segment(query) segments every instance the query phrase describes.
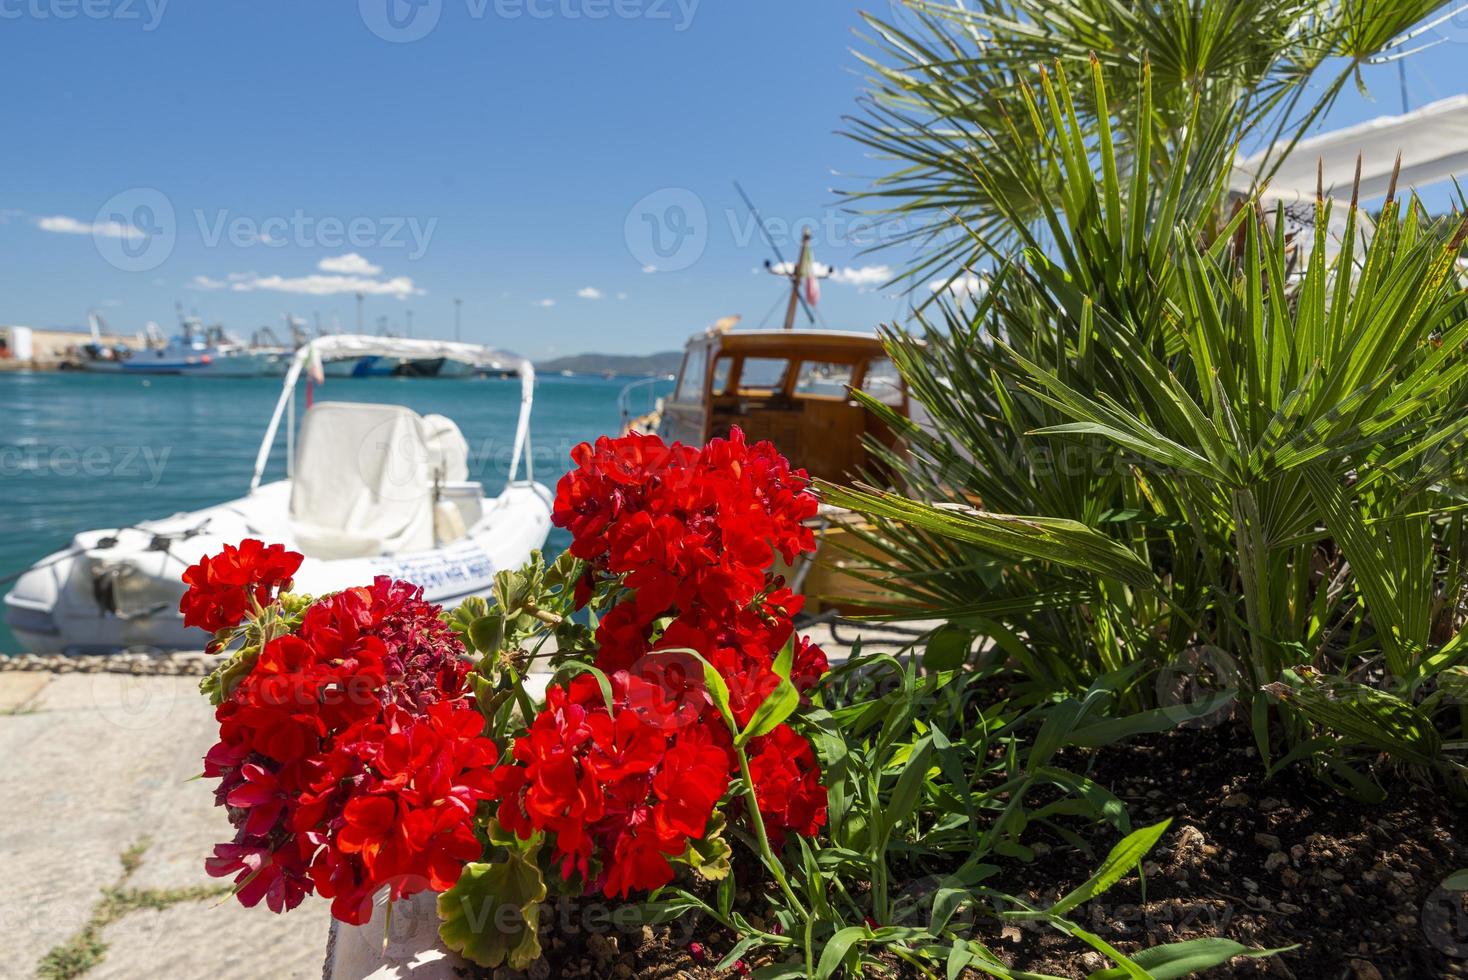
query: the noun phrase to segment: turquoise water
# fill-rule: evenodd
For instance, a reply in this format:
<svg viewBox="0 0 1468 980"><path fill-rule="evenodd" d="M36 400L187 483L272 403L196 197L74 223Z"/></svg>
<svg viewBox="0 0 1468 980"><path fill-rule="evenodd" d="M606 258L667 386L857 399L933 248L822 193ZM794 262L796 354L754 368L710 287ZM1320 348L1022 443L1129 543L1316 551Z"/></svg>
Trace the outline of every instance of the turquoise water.
<svg viewBox="0 0 1468 980"><path fill-rule="evenodd" d="M76 531L126 525L241 497L247 491L257 450L280 390L278 379L215 379L161 376L146 378L86 374L0 373L0 595L9 589L8 577L67 544ZM520 389L519 379L446 380L387 378L366 380L332 379L316 392L319 399L400 403L422 413L443 413L458 424L470 446L470 478L480 480L494 494L507 475ZM620 427L617 396L625 380L555 376L539 378L531 426L535 478L551 487L568 466L568 453L574 444ZM284 475L285 443L283 432L276 442L266 479ZM16 643L0 622L0 652L14 652ZM557 554L569 541L555 529L546 550ZM298 413L303 407L303 384L298 392Z"/></svg>

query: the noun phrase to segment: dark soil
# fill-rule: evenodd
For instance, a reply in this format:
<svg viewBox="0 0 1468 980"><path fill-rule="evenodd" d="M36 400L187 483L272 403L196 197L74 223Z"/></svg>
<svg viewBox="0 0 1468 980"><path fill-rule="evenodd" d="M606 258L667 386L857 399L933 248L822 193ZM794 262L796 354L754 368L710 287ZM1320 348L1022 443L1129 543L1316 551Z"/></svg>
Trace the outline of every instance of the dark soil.
<svg viewBox="0 0 1468 980"><path fill-rule="evenodd" d="M1071 918L1124 952L1187 939L1221 935L1257 948L1299 947L1263 960L1238 959L1206 976L1355 980L1415 980L1468 975L1468 904L1437 886L1448 874L1468 866L1468 811L1432 789L1402 779L1390 786L1388 802L1372 807L1345 799L1297 767L1266 783L1258 756L1241 727L1227 724L1206 730L1180 730L1107 748L1091 760L1090 775L1126 802L1134 827L1172 817L1172 826L1145 863L1145 883L1135 874L1073 913ZM546 958L526 972L482 971L475 976L502 978L620 977L654 980L724 976L709 969L731 946L735 937L707 920L689 915L669 925L650 927L615 922L616 904L585 901L547 906L541 926ZM1042 926L1023 927L981 918L972 924L972 935L1019 970L1078 978L1110 964L1077 941ZM1095 846L1096 856L1082 856L1056 838L1029 864L1014 862L989 883L1041 907L1085 880L1118 836L1088 826L1075 828ZM905 964L894 963L888 976L917 976ZM759 914L758 901L744 900L745 915ZM1076 770L1087 768L1084 757L1066 760ZM769 961L755 953L748 965L755 968Z"/></svg>
<svg viewBox="0 0 1468 980"><path fill-rule="evenodd" d="M1389 786L1388 802L1374 806L1352 803L1297 766L1264 783L1257 753L1240 726L1227 724L1202 731L1183 729L1100 751L1091 775L1125 801L1136 827L1172 817L1171 828L1145 865L1145 891L1135 875L1080 910L1080 923L1126 952L1159 943L1219 934L1261 949L1296 945L1300 948L1265 960L1238 959L1209 977L1408 978L1468 976L1468 913L1460 895L1437 888L1446 875L1468 866L1468 811L1432 789L1403 779ZM1034 934L1012 938L1009 947L1016 967L1078 978L1103 962L1075 955L1069 939ZM1039 900L1057 896L1085 879L1074 853L1055 850L1005 882L1010 891Z"/></svg>

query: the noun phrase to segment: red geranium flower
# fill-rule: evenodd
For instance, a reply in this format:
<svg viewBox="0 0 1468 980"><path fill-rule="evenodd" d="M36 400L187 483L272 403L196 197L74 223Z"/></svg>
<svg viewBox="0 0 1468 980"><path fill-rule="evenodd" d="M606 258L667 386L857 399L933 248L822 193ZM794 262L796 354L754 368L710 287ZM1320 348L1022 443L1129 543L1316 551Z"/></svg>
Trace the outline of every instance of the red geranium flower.
<svg viewBox="0 0 1468 980"><path fill-rule="evenodd" d="M370 917L372 895L387 885L396 899L427 888L443 891L453 886L464 864L482 853L472 822L480 801L489 797L498 749L483 733L483 719L466 692L462 646L418 588L379 577L371 588L352 589L308 607L298 631L267 642L252 668L217 709L221 740L205 758L205 775L221 780L216 795L238 830L234 841L220 846L206 868L213 876L238 875L240 901L252 905L264 898L276 912L291 907L313 889L332 900L333 916L358 925Z"/></svg>
<svg viewBox="0 0 1468 980"><path fill-rule="evenodd" d="M237 547L225 545L219 555L203 557L183 573L182 580L189 587L180 602L179 611L183 614L186 627L199 627L211 633L238 626L251 612L270 603L278 589L288 589L292 578L303 560L303 555L288 551L280 544L266 545L258 539L244 539Z"/></svg>

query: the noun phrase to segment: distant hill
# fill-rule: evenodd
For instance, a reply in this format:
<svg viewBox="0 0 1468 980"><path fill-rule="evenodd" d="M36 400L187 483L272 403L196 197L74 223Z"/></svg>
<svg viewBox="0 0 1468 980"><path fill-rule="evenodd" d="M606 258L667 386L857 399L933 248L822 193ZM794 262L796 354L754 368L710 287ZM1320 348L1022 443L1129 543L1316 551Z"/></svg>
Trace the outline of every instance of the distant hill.
<svg viewBox="0 0 1468 980"><path fill-rule="evenodd" d="M680 351L666 351L647 355L623 355L592 353L568 356L537 363L537 372L544 374L566 371L591 374L609 372L620 375L660 375L674 373L679 369L683 355Z"/></svg>

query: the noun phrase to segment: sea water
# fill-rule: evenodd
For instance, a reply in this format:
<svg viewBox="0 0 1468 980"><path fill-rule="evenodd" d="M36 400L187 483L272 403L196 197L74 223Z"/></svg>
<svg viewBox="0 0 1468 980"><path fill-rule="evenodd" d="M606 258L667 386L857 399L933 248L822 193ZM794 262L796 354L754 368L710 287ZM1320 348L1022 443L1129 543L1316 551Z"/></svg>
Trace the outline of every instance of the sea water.
<svg viewBox="0 0 1468 980"><path fill-rule="evenodd" d="M0 595L8 591L15 575L50 553L66 547L77 531L122 526L239 498L247 492L257 452L280 391L280 380L58 373L0 373ZM468 442L470 479L481 481L492 496L506 480L520 398L519 379L331 379L314 391L317 400L393 403L454 419ZM532 421L532 460L536 480L552 487L568 466L569 451L576 443L619 430L618 394L626 380L553 376L538 378ZM274 446L265 480L283 477L287 444L282 430ZM557 555L569 542L562 531L553 529L545 551ZM17 645L0 620L0 653L17 652ZM297 413L304 410L304 381L297 389Z"/></svg>

